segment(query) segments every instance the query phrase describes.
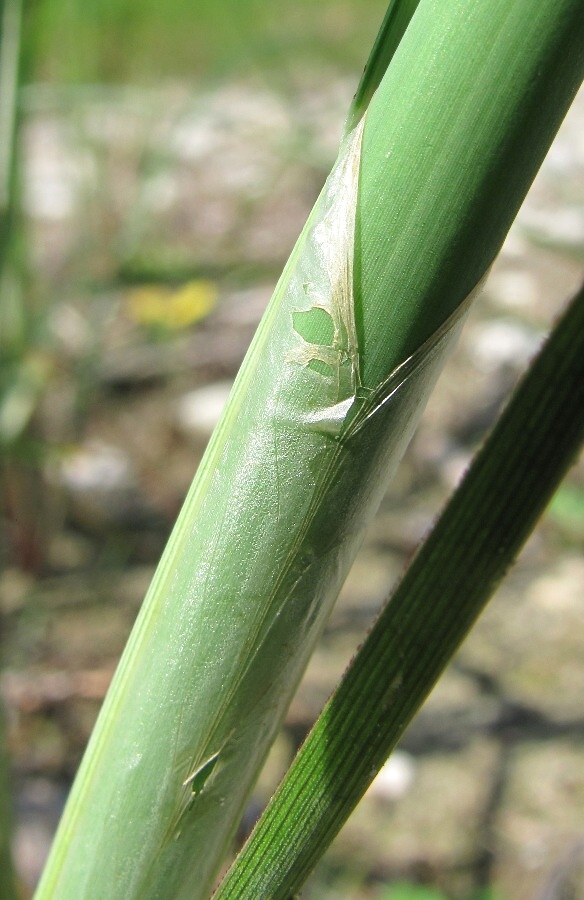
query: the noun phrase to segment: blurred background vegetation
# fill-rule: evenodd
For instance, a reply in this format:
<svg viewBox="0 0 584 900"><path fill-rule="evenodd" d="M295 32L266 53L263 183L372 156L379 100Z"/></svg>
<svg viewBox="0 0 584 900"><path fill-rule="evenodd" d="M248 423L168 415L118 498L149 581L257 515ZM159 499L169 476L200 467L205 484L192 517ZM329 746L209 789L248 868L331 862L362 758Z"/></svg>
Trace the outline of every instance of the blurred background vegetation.
<svg viewBox="0 0 584 900"><path fill-rule="evenodd" d="M332 163L350 100L385 9L385 0L322 0L317 9L309 2L150 0L25 0L14 170L3 215L0 266L0 603L4 697L13 770L16 854L24 896L30 893L105 690L156 563L243 355L285 260ZM406 900L584 897L584 630L583 591L584 471L581 463L570 474L516 569L305 891L307 897ZM405 565L558 309L581 278L584 245L584 99L580 95L521 214L337 606L242 823L242 839L349 659L394 579ZM10 60L10 17L19 4L4 0L1 61ZM3 68L0 111L11 105Z"/></svg>
<svg viewBox="0 0 584 900"><path fill-rule="evenodd" d="M138 4L131 0L95 0L83 5L66 0L35 0L30 6L35 56L34 79L60 84L98 83L107 84L134 83L159 86L166 78L208 83L213 80L253 75L284 82L304 66L316 71L321 65L328 65L341 72L357 73L364 63L386 8L384 0L323 0L315 17L314 5L306 0L276 5L262 0L225 0L221 5L204 0L195 4L185 0L172 0L163 8L152 0Z"/></svg>

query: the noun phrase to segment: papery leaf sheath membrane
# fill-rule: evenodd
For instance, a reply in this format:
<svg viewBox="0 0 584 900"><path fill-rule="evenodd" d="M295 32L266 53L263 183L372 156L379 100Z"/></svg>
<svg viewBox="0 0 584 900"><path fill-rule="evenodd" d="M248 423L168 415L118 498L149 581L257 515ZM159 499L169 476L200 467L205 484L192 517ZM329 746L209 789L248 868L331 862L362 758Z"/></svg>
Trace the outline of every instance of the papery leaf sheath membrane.
<svg viewBox="0 0 584 900"><path fill-rule="evenodd" d="M51 896L60 896L59 877L76 884L79 898L206 897L220 861L217 848L226 848L233 830L233 810L242 811L251 786L362 539L414 429L468 305L465 301L429 340L374 388L363 388L354 311L353 258L363 119L344 141L335 166L286 267L235 384L227 410L212 439L164 555L107 698L64 819L61 845L70 844L63 868L57 871ZM110 811L98 828L79 827L82 819L102 807ZM190 859L188 866L176 863L192 846L203 847L207 835L211 849ZM133 856L122 852L122 833L137 832ZM150 660L163 652L165 669L153 680ZM110 875L102 875L102 859L112 860Z"/></svg>

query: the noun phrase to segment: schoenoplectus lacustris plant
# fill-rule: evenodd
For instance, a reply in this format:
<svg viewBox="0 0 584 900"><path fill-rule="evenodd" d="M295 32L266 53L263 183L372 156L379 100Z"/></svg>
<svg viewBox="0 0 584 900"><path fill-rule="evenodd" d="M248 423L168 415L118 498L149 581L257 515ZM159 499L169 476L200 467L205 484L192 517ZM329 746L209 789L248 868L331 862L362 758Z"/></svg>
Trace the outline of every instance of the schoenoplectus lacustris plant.
<svg viewBox="0 0 584 900"><path fill-rule="evenodd" d="M72 792L36 897L69 900L113 898L207 898L255 778L366 529L405 448L473 297L478 291L581 80L584 67L584 8L579 0L485 0L393 0L349 116L339 156L289 260L239 374L227 408L198 471L115 676ZM231 893L243 897L291 896L286 884L279 893Z"/></svg>

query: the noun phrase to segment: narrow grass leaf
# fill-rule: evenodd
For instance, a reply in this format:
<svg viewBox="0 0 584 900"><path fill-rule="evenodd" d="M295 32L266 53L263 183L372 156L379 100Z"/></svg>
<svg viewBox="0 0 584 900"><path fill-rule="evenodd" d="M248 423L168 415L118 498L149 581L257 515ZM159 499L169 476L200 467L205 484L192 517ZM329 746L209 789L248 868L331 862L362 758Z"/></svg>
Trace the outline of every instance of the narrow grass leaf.
<svg viewBox="0 0 584 900"><path fill-rule="evenodd" d="M367 109L372 98L386 72L392 57L404 34L420 0L390 0L385 16L364 69L363 74L352 102L347 119L347 132L355 127Z"/></svg>

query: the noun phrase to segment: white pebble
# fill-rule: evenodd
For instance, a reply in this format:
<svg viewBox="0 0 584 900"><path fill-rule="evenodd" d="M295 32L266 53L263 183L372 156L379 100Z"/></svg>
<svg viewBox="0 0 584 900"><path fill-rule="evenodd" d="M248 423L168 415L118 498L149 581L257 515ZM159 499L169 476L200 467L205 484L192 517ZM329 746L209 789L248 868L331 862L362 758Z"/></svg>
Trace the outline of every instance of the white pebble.
<svg viewBox="0 0 584 900"><path fill-rule="evenodd" d="M531 273L523 270L506 270L504 271L493 271L487 283L486 290L492 299L503 306L515 308L533 307L537 301L538 293L537 281Z"/></svg>
<svg viewBox="0 0 584 900"><path fill-rule="evenodd" d="M479 324L474 328L470 336L470 351L478 366L486 373L492 373L504 366L509 366L515 369L520 368L528 362L537 351L540 344L540 336L531 329L512 321L500 319Z"/></svg>
<svg viewBox="0 0 584 900"><path fill-rule="evenodd" d="M411 755L402 750L395 750L380 770L367 791L367 796L372 796L381 800L389 802L396 801L405 795L413 784L415 777L415 763Z"/></svg>
<svg viewBox="0 0 584 900"><path fill-rule="evenodd" d="M176 420L180 429L189 434L204 438L210 437L221 416L227 402L233 383L229 381L221 381L192 391L184 395L178 400L176 410Z"/></svg>

